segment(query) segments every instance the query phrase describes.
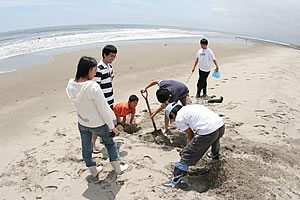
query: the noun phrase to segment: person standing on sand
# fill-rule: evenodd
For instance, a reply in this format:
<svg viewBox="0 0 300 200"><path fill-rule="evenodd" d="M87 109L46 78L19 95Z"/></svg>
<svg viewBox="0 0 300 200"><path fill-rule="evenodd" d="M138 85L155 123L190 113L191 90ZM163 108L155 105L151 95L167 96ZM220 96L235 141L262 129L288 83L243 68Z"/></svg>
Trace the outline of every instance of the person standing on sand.
<svg viewBox="0 0 300 200"><path fill-rule="evenodd" d="M219 140L224 134L225 130L225 126L222 118L220 117L214 112L202 105L192 105L182 106L175 103L172 103L167 106L165 111L167 115L171 122L175 121L178 129L186 134L188 138L188 142L187 144L180 153L181 157L180 161L175 163L175 167L173 173L173 177L169 181L164 184L164 186L169 187L176 187L182 180L182 179L187 173L189 166L195 166L197 163L203 156L207 150L211 147L211 152L210 157L214 160L218 160L219 158L220 145Z"/></svg>
<svg viewBox="0 0 300 200"><path fill-rule="evenodd" d="M102 50L102 59L99 63L97 67L97 71L95 77L92 79L95 81L99 84L104 94L105 98L111 109L113 109L114 99L112 82L114 77L113 68L111 64L115 60L117 52L117 48L115 46L111 45L106 45ZM95 142L96 144L97 135L94 134L92 139L93 147L93 152L97 153L99 152L96 147Z"/></svg>
<svg viewBox="0 0 300 200"><path fill-rule="evenodd" d="M70 79L66 89L66 93L75 106L77 111L78 121L78 128L80 133L82 146L82 153L83 159L90 172L93 177L97 177L102 170L101 166L97 167L95 161L92 157L93 148L92 141L92 134L100 136L108 152L110 161L116 173L120 174L129 167L126 165L120 165L118 149L113 137L118 135L118 130L116 129L113 121L117 118L114 113L107 103L103 93L99 85L94 81L92 81L96 73L97 67L97 61L93 58L83 56L78 63L75 79Z"/></svg>
<svg viewBox="0 0 300 200"><path fill-rule="evenodd" d="M149 83L145 88L140 91L144 94L147 90L147 89L155 85L159 85L159 89L156 91L156 95L157 99L161 104L161 106L152 113L151 118L152 118L165 108L169 103L180 101L183 106L184 106L190 103L189 95L189 91L188 87L184 84L178 81L174 80L154 80ZM167 116L165 114L165 132L168 131L169 124L169 120Z"/></svg>
<svg viewBox="0 0 300 200"><path fill-rule="evenodd" d="M215 65L216 66L215 71L219 71L219 67L216 60L215 56L213 52L209 47L208 49L208 40L204 38L200 40L200 42L201 48L199 49L197 53L196 58L194 65L192 69L192 74L195 70L196 66L198 66L199 70L199 78L197 84L197 91L196 98L201 98L199 97L206 98L207 98L207 79L210 72L211 64L212 61ZM200 97L201 91L203 91L203 95L201 96Z"/></svg>

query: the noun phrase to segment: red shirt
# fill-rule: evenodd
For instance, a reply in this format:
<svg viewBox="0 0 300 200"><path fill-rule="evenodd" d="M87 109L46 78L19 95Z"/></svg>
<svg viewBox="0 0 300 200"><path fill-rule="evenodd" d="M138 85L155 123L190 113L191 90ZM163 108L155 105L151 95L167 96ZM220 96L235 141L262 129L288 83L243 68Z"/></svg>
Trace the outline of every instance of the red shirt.
<svg viewBox="0 0 300 200"><path fill-rule="evenodd" d="M114 105L113 108L114 112L117 117L124 117L128 115L130 113L134 115L136 111L136 109L135 108L131 108L129 107L129 103L127 102L125 103L119 103Z"/></svg>

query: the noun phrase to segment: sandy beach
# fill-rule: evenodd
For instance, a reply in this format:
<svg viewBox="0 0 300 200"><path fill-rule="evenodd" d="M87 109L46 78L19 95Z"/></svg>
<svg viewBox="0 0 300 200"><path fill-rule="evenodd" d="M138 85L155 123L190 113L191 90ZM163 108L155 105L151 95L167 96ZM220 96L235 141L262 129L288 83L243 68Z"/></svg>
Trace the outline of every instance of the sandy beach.
<svg viewBox="0 0 300 200"><path fill-rule="evenodd" d="M117 177L113 172L102 144L96 144L103 152L94 155L98 164L103 165L104 170L99 176L99 180L91 179L82 159L80 137L77 127L77 118L75 109L67 97L65 91L68 80L74 77L77 63L81 55L92 56L99 60L102 46L55 55L49 63L21 69L15 72L0 75L0 143L1 147L0 180L0 196L2 200L61 199L120 200L197 199L300 199L300 89L298 85L300 78L300 50L271 45L239 42L232 44L211 42L210 46L214 51L221 69L221 79L214 79L210 74L208 82L208 95L224 96L223 104L210 104L204 100L194 98L198 74L194 73L187 84L193 104L204 104L223 117L227 130L221 141L221 161L215 161L205 158L192 168L186 178L189 187L185 189L172 189L163 187L162 183L170 177L174 162L179 160L179 152L184 144L185 137L172 126L172 134L157 144L156 139L150 134L153 129L148 112L143 112L147 107L139 92L149 81L156 79L176 79L185 83L191 71L198 47L197 40L159 40L154 41L117 43L118 51L117 58L113 64L115 73L114 88L116 102L125 102L131 93L140 96L136 121L142 129L133 134L123 132L116 138L122 160L130 165L130 170ZM149 90L152 110L158 106L155 96L155 86ZM163 128L163 112L154 119L159 128Z"/></svg>

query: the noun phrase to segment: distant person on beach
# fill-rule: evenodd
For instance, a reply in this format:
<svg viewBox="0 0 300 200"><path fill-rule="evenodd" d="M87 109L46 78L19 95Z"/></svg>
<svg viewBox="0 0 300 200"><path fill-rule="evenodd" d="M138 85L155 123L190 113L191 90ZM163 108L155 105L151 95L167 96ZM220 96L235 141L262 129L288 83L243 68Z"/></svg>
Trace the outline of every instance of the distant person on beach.
<svg viewBox="0 0 300 200"><path fill-rule="evenodd" d="M148 88L153 87L151 86L158 85L159 87L160 88L156 91L156 95L157 99L161 104L161 106L156 110L152 113L151 118L152 118L160 112L170 103L180 101L183 106L184 106L190 103L189 95L189 91L188 87L184 84L178 81L174 80L155 80L151 82L145 87L145 88L141 90L142 93L146 92ZM169 120L167 116L165 114L165 132L168 131L169 124Z"/></svg>
<svg viewBox="0 0 300 200"><path fill-rule="evenodd" d="M130 115L130 119L129 124L133 124L136 111L136 107L138 103L139 99L136 95L131 95L129 98L128 102L120 103L114 105L113 108L115 114L117 118L117 123L121 123L124 128L126 124L126 119L127 115ZM122 122L121 120L122 117Z"/></svg>
<svg viewBox="0 0 300 200"><path fill-rule="evenodd" d="M197 53L196 58L192 71L194 73L195 69L197 65L199 69L199 78L197 84L197 91L196 98L201 98L199 97L205 98L205 100L208 96L207 95L207 79L211 69L211 63L213 62L215 65L215 71L219 71L219 67L216 60L215 56L213 52L209 47L208 49L208 40L204 38L200 40L200 42L201 48L199 49ZM200 96L202 90L203 94L202 96Z"/></svg>
<svg viewBox="0 0 300 200"><path fill-rule="evenodd" d="M224 123L222 118L217 114L206 107L202 105L192 105L182 106L175 103L171 103L166 107L165 111L167 115L171 122L176 122L176 127L187 135L188 140L188 144L183 149L180 153L181 157L180 161L175 163L175 166L172 179L163 185L170 187L174 187L183 180L182 179L187 173L189 166L195 166L197 163L211 146L211 154L209 154L212 159L215 160L219 159L220 144L219 142L220 138L224 135L225 129Z"/></svg>
<svg viewBox="0 0 300 200"><path fill-rule="evenodd" d="M90 172L93 177L96 177L102 170L101 166L97 167L95 161L92 157L93 148L92 141L92 134L95 134L101 138L107 150L111 164L118 175L128 168L128 165L120 165L118 149L113 137L118 135L118 130L116 129L113 121L117 118L114 113L107 103L104 95L99 85L94 81L92 81L96 73L97 67L97 62L94 58L88 57L82 57L78 64L75 79L70 79L66 89L67 94L76 107L78 119L78 126L81 138L82 152L83 159Z"/></svg>
<svg viewBox="0 0 300 200"><path fill-rule="evenodd" d="M100 86L104 94L105 98L112 110L113 108L114 100L113 91L113 87L112 82L114 77L113 68L111 64L115 60L117 52L117 48L115 46L111 45L106 45L102 50L102 58L97 67L97 71L95 76L93 80L97 82ZM92 139L93 145L93 151L96 153L100 152L96 149L96 147L95 142L96 144L97 135L94 134Z"/></svg>

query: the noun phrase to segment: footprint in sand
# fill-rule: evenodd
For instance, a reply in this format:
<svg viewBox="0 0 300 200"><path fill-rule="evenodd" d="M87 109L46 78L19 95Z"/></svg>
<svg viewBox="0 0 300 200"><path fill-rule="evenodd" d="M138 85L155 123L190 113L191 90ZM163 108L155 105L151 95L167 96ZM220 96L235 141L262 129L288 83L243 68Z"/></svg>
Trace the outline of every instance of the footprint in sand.
<svg viewBox="0 0 300 200"><path fill-rule="evenodd" d="M155 164L156 162L152 157L148 155L144 155L143 157L143 161L148 164Z"/></svg>
<svg viewBox="0 0 300 200"><path fill-rule="evenodd" d="M265 128L266 126L262 124L256 124L258 125L254 125L254 127L259 128Z"/></svg>
<svg viewBox="0 0 300 200"><path fill-rule="evenodd" d="M279 102L275 99L269 99L269 102L274 104Z"/></svg>
<svg viewBox="0 0 300 200"><path fill-rule="evenodd" d="M268 115L265 115L261 116L261 118L267 121L271 120L272 119L273 119L272 115L266 114Z"/></svg>
<svg viewBox="0 0 300 200"><path fill-rule="evenodd" d="M230 77L233 79L237 79L239 77L234 76Z"/></svg>
<svg viewBox="0 0 300 200"><path fill-rule="evenodd" d="M34 131L35 136L36 135L40 135L48 132L47 130L43 129L39 129L35 128Z"/></svg>
<svg viewBox="0 0 300 200"><path fill-rule="evenodd" d="M216 88L212 87L208 89L213 90Z"/></svg>
<svg viewBox="0 0 300 200"><path fill-rule="evenodd" d="M268 131L262 130L260 131L260 135L269 135L270 133Z"/></svg>
<svg viewBox="0 0 300 200"><path fill-rule="evenodd" d="M45 125L49 124L51 119L57 118L57 116L56 115L52 115L52 116L48 118L48 119L43 122L44 126Z"/></svg>
<svg viewBox="0 0 300 200"><path fill-rule="evenodd" d="M149 167L149 165L153 164L157 163L156 162L152 157L148 155L144 155L143 157L138 159L134 162L131 163L135 163L137 169L138 168L145 168L145 166Z"/></svg>

